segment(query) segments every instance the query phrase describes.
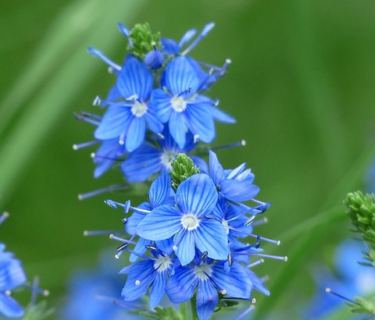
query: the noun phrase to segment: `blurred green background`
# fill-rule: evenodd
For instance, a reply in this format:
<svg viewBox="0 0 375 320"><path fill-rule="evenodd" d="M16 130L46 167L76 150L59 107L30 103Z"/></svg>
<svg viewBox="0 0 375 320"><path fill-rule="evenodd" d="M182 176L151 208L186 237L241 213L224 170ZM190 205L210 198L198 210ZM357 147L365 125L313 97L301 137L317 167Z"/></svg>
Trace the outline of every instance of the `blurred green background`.
<svg viewBox="0 0 375 320"><path fill-rule="evenodd" d="M1 228L1 241L20 258L29 277L39 274L42 286L51 290L50 305L57 305L65 292L66 281L75 269L95 266L102 248L117 246L105 237L83 238L82 230L121 229L122 214L104 205L103 199L110 198L122 201L131 198L135 203L143 199L129 192L102 195L81 202L76 198L79 193L122 182L121 172L113 170L98 180L93 179L93 165L89 155L94 149L72 151L72 144L91 140L93 127L73 119L73 112L97 110L91 104L96 95L105 96L115 78L106 72L106 65L86 52L88 46L97 47L118 63L125 55L126 40L117 30L117 21L130 26L138 22L149 22L154 31L159 30L163 36L178 39L191 27L202 28L207 22L214 21L216 26L191 54L196 59L219 65L228 57L233 61L228 74L213 87L209 95L220 100L220 108L237 118L236 126L217 124L217 145L246 139L247 147L218 151L223 166L229 168L246 161L256 175L256 184L261 187L260 199L274 203L266 214L270 223L258 229L260 234L283 241L278 248L265 243L266 252L289 257L288 262L268 261L254 270L260 275L269 275L268 286L272 293L269 298L256 294L255 319L299 319L298 311L313 292L311 270L319 263L331 264L332 253L338 242L350 234L342 203L347 192L363 187L363 177L372 159L375 131L375 18L375 3L370 0L275 0L261 1L241 0L223 1L201 0L183 1L161 0L65 0L2 1L0 5L0 210L9 211L11 216Z"/></svg>

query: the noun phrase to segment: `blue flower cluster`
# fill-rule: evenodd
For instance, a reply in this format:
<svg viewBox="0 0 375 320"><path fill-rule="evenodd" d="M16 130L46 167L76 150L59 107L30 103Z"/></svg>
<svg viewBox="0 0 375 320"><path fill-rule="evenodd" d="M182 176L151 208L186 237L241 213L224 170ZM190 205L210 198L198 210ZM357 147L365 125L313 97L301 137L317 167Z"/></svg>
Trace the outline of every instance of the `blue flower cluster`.
<svg viewBox="0 0 375 320"><path fill-rule="evenodd" d="M95 176L100 176L118 160L123 173L129 182L140 182L158 175L149 189L149 201L133 207L129 200L124 203L106 200L107 204L114 208L123 207L125 215L132 211L131 216L124 219L126 233L130 235L130 239L111 235L112 239L122 242L117 249L119 257L125 250L131 253L130 264L119 272L127 275L127 280L121 294L125 301L133 301L149 293L149 305L151 310L155 309L166 295L171 302L178 304L191 300L196 304L196 313L200 320L209 319L217 307L223 306L225 300L236 299L251 301L253 288L267 295L269 291L250 268L263 262L263 256L286 261L286 257L267 256L259 246L263 240L279 245L279 242L253 234L254 221L257 215L266 211L270 204L255 200L260 188L254 185L254 174L243 164L231 170L224 170L213 150L209 151L209 165L201 158L190 154L199 142L212 143L215 138L215 121L234 123L234 119L217 108L218 102L203 94L226 72L230 60L221 67L215 67L195 60L187 55L213 27L214 23L208 23L196 37L196 29L189 30L178 42L151 33L148 25L137 25L131 30L119 23L120 30L128 39L128 52L121 66L113 62L96 49L89 48L89 52L105 61L117 78L106 99L96 98L94 104L107 108L102 117L89 113L81 113L78 118L96 126L94 141L75 146L76 149L98 143L102 143L94 156L96 167ZM254 237L253 243L241 243L242 238ZM245 201L252 201L255 205L249 206Z"/></svg>
<svg viewBox="0 0 375 320"><path fill-rule="evenodd" d="M131 236L130 240L111 236L116 240L124 242L118 247L119 255L125 250L131 252L130 260L133 264L124 268L120 273L129 274L122 295L125 301L135 300L146 294L150 288L150 308L154 309L166 294L173 303L179 304L192 299L196 294L197 314L201 320L210 318L220 299L242 299L251 301L252 290L256 289L268 296L269 292L261 281L249 268L262 262L263 260L251 261L252 257L268 257L260 247L261 239L278 244L276 241L253 235L253 222L257 215L265 211L269 205L254 199L260 189L253 184L254 176L249 169L245 170L245 163L233 170L224 170L215 154L211 150L208 172L195 174L183 181L178 187L175 193L172 187L170 174L164 173L153 182L149 191L149 200L134 208L128 200L123 204L106 199L107 204L114 208L123 207L125 212L132 210L133 214L126 220L125 229ZM257 238L253 244L243 244L239 239L250 236ZM254 208L243 204L245 200L254 200L257 204ZM286 258L268 256L272 258Z"/></svg>
<svg viewBox="0 0 375 320"><path fill-rule="evenodd" d="M24 315L24 311L20 304L10 296L11 291L18 287L26 281L26 276L22 267L21 263L18 259L14 258L13 254L5 251L5 245L0 242L0 314L3 314L5 317L12 318L22 317ZM0 225L7 216L7 213L4 213L0 218Z"/></svg>
<svg viewBox="0 0 375 320"><path fill-rule="evenodd" d="M115 163L122 160L121 169L128 182L140 182L155 174L170 170L170 163L178 153L187 153L196 147L199 141L210 143L215 139L215 121L234 123L234 119L217 108L218 100L212 100L204 94L226 71L230 61L226 61L222 67L218 67L199 62L188 56L189 52L207 35L215 24L209 22L197 37L195 29L191 29L177 42L173 40L152 35L148 26L137 25L132 31L119 23L120 30L127 38L129 51L122 65L116 64L98 50L89 48L91 54L100 58L110 66L110 71L116 75L116 83L110 90L105 101L98 97L94 100L94 104L107 108L103 116L83 112L76 117L97 127L94 133L95 141L74 145L75 149L101 143L93 158L96 168L93 176L99 177ZM159 44L159 49L156 42L152 43L151 51L144 53L141 46L147 46L144 42L138 43L137 37L155 39ZM198 166L205 166L204 160L198 157L192 157Z"/></svg>

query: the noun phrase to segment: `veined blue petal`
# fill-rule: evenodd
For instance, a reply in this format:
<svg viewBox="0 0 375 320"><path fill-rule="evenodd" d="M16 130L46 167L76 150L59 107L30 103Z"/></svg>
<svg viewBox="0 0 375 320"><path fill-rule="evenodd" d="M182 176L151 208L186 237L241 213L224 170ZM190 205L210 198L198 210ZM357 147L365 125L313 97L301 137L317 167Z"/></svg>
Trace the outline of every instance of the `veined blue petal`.
<svg viewBox="0 0 375 320"><path fill-rule="evenodd" d="M166 292L170 300L174 303L180 304L190 299L193 295L196 286L198 281L195 274L194 269L188 266L186 267L180 267L176 268L175 273L169 280L166 288Z"/></svg>
<svg viewBox="0 0 375 320"><path fill-rule="evenodd" d="M121 294L126 301L132 301L137 299L146 294L149 287L152 283L156 277L156 273L154 269L154 264L153 260L143 260L134 264L130 270L126 283L123 289ZM136 280L140 281L138 285Z"/></svg>
<svg viewBox="0 0 375 320"><path fill-rule="evenodd" d="M205 281L200 281L198 287L196 301L197 314L200 320L209 320L212 315L215 309L218 302L218 295L217 291L209 279Z"/></svg>
<svg viewBox="0 0 375 320"><path fill-rule="evenodd" d="M162 169L161 156L161 151L147 143L144 143L137 149L133 152L129 154L126 160L121 164L121 168L126 178L129 182L140 182L144 181L151 175L158 172Z"/></svg>
<svg viewBox="0 0 375 320"><path fill-rule="evenodd" d="M164 253L169 254L167 255L172 255L173 251L173 238L175 237L171 237L171 238L164 240L162 240L156 241L156 245L158 249L162 251Z"/></svg>
<svg viewBox="0 0 375 320"><path fill-rule="evenodd" d="M157 117L154 110L153 106L150 104L148 104L148 108L147 112L144 116L145 119L150 130L154 132L155 133L160 133L162 132L164 127L162 123Z"/></svg>
<svg viewBox="0 0 375 320"><path fill-rule="evenodd" d="M171 96L161 89L157 88L152 91L151 99L151 103L154 107L157 115L160 120L164 123L168 122L172 111L171 100Z"/></svg>
<svg viewBox="0 0 375 320"><path fill-rule="evenodd" d="M145 215L135 212L129 217L129 218L125 226L125 229L127 233L131 235L135 235L139 224L145 217ZM152 208L148 209L151 210Z"/></svg>
<svg viewBox="0 0 375 320"><path fill-rule="evenodd" d="M233 297L246 299L250 297L252 290L252 283L246 273L246 269L236 262L234 262L229 272L225 272L224 268L222 263L217 263L212 266L212 276L215 280L215 283L219 286L218 290L225 290L228 295Z"/></svg>
<svg viewBox="0 0 375 320"><path fill-rule="evenodd" d="M220 185L221 182L226 179L224 170L220 163L219 162L217 157L215 153L214 152L210 150L209 153L209 174L213 181L214 181L215 185Z"/></svg>
<svg viewBox="0 0 375 320"><path fill-rule="evenodd" d="M165 84L163 83L168 89L173 96L177 96L181 93L187 90L190 90L190 93L194 93L197 89L199 85L199 79L196 74L193 68L190 64L185 57L179 56L172 60L168 65L164 73L164 77L163 77Z"/></svg>
<svg viewBox="0 0 375 320"><path fill-rule="evenodd" d="M104 115L100 124L96 130L94 134L96 139L105 140L119 137L123 132L127 131L129 125L129 121L132 119L132 114L129 107L110 106L107 110Z"/></svg>
<svg viewBox="0 0 375 320"><path fill-rule="evenodd" d="M164 205L155 209L145 217L138 227L137 232L141 237L146 239L153 240L164 240L169 238L173 236L182 228L181 221L181 214L173 207Z"/></svg>
<svg viewBox="0 0 375 320"><path fill-rule="evenodd" d="M222 224L215 220L203 220L197 229L193 231L195 236L195 240L197 248L202 252L208 252L208 257L218 260L226 260L229 254L228 237L225 229Z"/></svg>
<svg viewBox="0 0 375 320"><path fill-rule="evenodd" d="M208 111L205 104L192 104L187 107L185 111L186 113L186 124L194 135L198 135L200 140L207 143L211 143L215 137L215 130L214 121L212 115Z"/></svg>
<svg viewBox="0 0 375 320"><path fill-rule="evenodd" d="M146 126L145 119L142 117L133 117L132 121L130 123L126 136L126 150L130 152L134 151L136 149L143 143L145 136L146 130Z"/></svg>
<svg viewBox="0 0 375 320"><path fill-rule="evenodd" d="M153 242L151 240L147 240L140 237L136 245L133 250L133 252L134 252L141 255L142 253L143 255L146 251L147 250L145 246L148 245L149 245ZM132 263L139 259L139 256L133 253L132 252L129 259Z"/></svg>
<svg viewBox="0 0 375 320"><path fill-rule="evenodd" d="M178 244L178 247L176 251L176 254L180 261L182 266L184 266L188 264L194 259L195 255L195 244L193 232L184 229L182 230L181 230L177 237L174 244ZM183 238L182 240L180 239Z"/></svg>
<svg viewBox="0 0 375 320"><path fill-rule="evenodd" d="M167 272L156 272L156 277L153 284L152 288L150 292L150 299L149 301L150 309L153 309L158 306L161 301L163 298L165 293L165 289L167 282Z"/></svg>
<svg viewBox="0 0 375 320"><path fill-rule="evenodd" d="M184 213L192 213L200 217L204 216L211 213L216 204L217 200L217 193L216 188L213 182L209 176L205 174L195 174L181 183L178 188L176 195L176 202L180 209Z"/></svg>
<svg viewBox="0 0 375 320"><path fill-rule="evenodd" d="M169 125L169 131L173 138L181 149L184 148L186 141L186 134L187 132L185 122L184 114L179 112L173 111L170 116Z"/></svg>
<svg viewBox="0 0 375 320"><path fill-rule="evenodd" d="M243 172L246 166L246 163L244 163L242 164L229 172L228 176L227 174L227 179L234 179L240 174Z"/></svg>
<svg viewBox="0 0 375 320"><path fill-rule="evenodd" d="M22 317L24 314L23 308L19 305L17 301L16 301L11 297L1 292L0 293L0 313L4 315L5 317L12 318Z"/></svg>
<svg viewBox="0 0 375 320"><path fill-rule="evenodd" d="M132 96L137 95L140 100L144 102L148 100L150 96L152 88L153 82L153 77L151 71L138 59L130 55L128 55L122 68L118 75L117 84L118 89L122 96L126 99Z"/></svg>
<svg viewBox="0 0 375 320"><path fill-rule="evenodd" d="M246 201L254 198L258 193L260 189L259 187L250 183L234 180L225 180L220 183L220 192L228 199L233 201L240 202Z"/></svg>
<svg viewBox="0 0 375 320"><path fill-rule="evenodd" d="M26 281L26 276L24 272L20 261L9 256L9 261L8 259L0 261L0 291L12 290L20 285Z"/></svg>
<svg viewBox="0 0 375 320"><path fill-rule="evenodd" d="M122 98L122 96L118 90L117 85L113 85L115 86L112 86L108 93L105 101L110 102L114 102ZM104 102L99 106L104 107L109 105L105 102Z"/></svg>
<svg viewBox="0 0 375 320"><path fill-rule="evenodd" d="M152 184L149 191L149 197L152 208L155 208L165 204L166 199L168 198L170 194L171 184L171 179L169 174L168 173L164 173L156 179Z"/></svg>

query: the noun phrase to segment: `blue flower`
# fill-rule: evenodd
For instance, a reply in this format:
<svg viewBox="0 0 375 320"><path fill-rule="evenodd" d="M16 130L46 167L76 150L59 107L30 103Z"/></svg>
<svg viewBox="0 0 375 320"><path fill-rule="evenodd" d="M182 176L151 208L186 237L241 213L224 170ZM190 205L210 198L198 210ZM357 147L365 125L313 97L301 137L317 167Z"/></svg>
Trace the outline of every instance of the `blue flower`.
<svg viewBox="0 0 375 320"><path fill-rule="evenodd" d="M218 302L218 290L222 294L228 296L243 299L249 299L253 286L244 269L240 264L234 262L230 272L226 272L223 262L213 262L210 258L202 262L199 258L195 258L194 265L180 266L175 269L174 275L172 275L166 288L166 292L170 300L174 303L179 304L191 299L197 286L196 298L197 304L197 313L200 320L205 320L210 318L214 311Z"/></svg>
<svg viewBox="0 0 375 320"><path fill-rule="evenodd" d="M192 261L195 255L195 250L196 246L202 252L208 252L208 257L219 260L226 260L229 252L228 247L228 238L224 227L217 220L205 218L206 216L210 216L217 202L217 192L215 186L210 178L204 174L195 174L181 183L178 188L176 193L175 200L177 207L164 205L153 210L145 217L138 227L137 232L140 237L150 240L164 240L175 236L174 245L174 249L182 265L186 265Z"/></svg>
<svg viewBox="0 0 375 320"><path fill-rule="evenodd" d="M26 281L26 277L24 272L20 261L14 258L12 253L5 252L5 245L0 242L0 313L7 317L12 318L20 317L24 315L23 309L9 294L9 292L19 286Z"/></svg>
<svg viewBox="0 0 375 320"><path fill-rule="evenodd" d="M188 133L186 143L184 148L180 148L173 139L167 127L165 127L163 133L163 137L157 137L157 145L154 145L148 142L144 142L138 149L128 155L127 159L122 163L121 168L127 180L131 182L143 182L153 174L160 173L166 171L170 171L171 167L171 163L179 153L188 153L197 145L194 141L194 138L192 134ZM191 156L195 164L204 172L208 171L206 162L199 157Z"/></svg>
<svg viewBox="0 0 375 320"><path fill-rule="evenodd" d="M209 154L209 174L216 186L220 194L225 198L230 201L237 202L239 203L244 201L251 200L257 195L260 189L255 185L253 184L254 176L249 169L245 170L245 163L233 170L226 172L220 164L216 155L214 152L210 151Z"/></svg>
<svg viewBox="0 0 375 320"><path fill-rule="evenodd" d="M122 296L125 301L134 301L147 293L149 287L152 285L152 288L150 292L150 309L154 309L160 303L164 296L169 274L173 271L174 263L174 259L161 251L156 247L149 251L152 253L153 257L138 262L128 267L126 267L119 272L123 274L129 274L125 285L122 291Z"/></svg>
<svg viewBox="0 0 375 320"><path fill-rule="evenodd" d="M94 133L96 139L103 140L118 138L121 144L125 144L126 151L132 152L141 145L145 138L146 126L155 133L159 133L163 130L163 126L154 113L153 106L148 102L150 97L153 84L153 77L151 73L141 61L131 55L128 55L122 68L118 73L117 88L121 95L126 101L114 102L106 101L110 106L104 115L102 120L99 126Z"/></svg>
<svg viewBox="0 0 375 320"><path fill-rule="evenodd" d="M161 89L157 89L153 90L151 99L152 103L155 107L159 119L164 123L168 122L170 133L180 148L184 148L186 141L186 132L189 130L198 140L198 138L204 142L209 143L213 141L215 137L215 133L214 120L229 123L236 122L233 118L216 108L215 103L207 97L198 94L203 85L194 69L185 57L181 56L172 60L167 66L162 76L162 88L166 87L167 92Z"/></svg>
<svg viewBox="0 0 375 320"><path fill-rule="evenodd" d="M94 177L97 178L106 172L120 157L124 156L126 152L124 145L120 144L117 138L113 139L103 140L101 145L93 156L93 161L96 165L94 173Z"/></svg>
<svg viewBox="0 0 375 320"><path fill-rule="evenodd" d="M146 217L147 213L145 211L150 211L161 206L166 204L173 205L173 197L174 193L171 187L171 181L170 177L168 173L164 173L155 180L152 184L149 191L149 196L150 202L145 202L141 204L138 208L133 208L135 212L131 215L127 221L125 228L127 233L131 235L136 235L138 226L142 220ZM140 237L130 257L130 261L133 262L138 259L139 255L142 255L146 250L146 245L151 245L153 241L141 238ZM162 240L156 242L157 246L161 249L166 253L170 254L172 247L168 240Z"/></svg>

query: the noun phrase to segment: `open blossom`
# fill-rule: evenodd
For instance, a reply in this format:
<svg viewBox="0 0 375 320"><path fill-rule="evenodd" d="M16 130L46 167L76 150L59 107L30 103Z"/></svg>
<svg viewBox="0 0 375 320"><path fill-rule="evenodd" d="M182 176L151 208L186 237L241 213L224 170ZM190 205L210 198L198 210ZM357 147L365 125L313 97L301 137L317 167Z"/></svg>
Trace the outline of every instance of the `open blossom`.
<svg viewBox="0 0 375 320"><path fill-rule="evenodd" d="M22 284L26 281L26 276L24 272L20 261L14 258L12 253L5 252L5 245L0 242L0 313L7 317L12 318L20 317L24 315L24 311L17 301L12 298L9 294L10 291L16 288Z"/></svg>

